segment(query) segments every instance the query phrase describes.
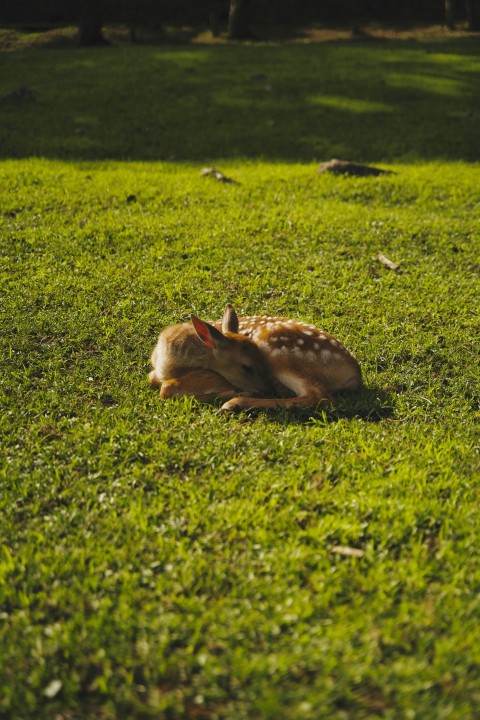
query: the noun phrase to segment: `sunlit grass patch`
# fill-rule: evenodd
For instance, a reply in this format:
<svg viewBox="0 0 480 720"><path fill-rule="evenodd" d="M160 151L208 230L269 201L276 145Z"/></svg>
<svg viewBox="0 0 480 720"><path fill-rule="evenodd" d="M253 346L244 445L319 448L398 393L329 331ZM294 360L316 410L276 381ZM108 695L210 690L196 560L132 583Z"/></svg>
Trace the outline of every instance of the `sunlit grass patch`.
<svg viewBox="0 0 480 720"><path fill-rule="evenodd" d="M154 69L163 51L140 48L138 53L47 53L37 66L28 55L14 56L16 84L30 85L39 98L33 106L1 108L8 132L4 153L22 156L0 163L1 394L0 571L0 713L10 718L251 718L474 718L478 707L478 387L479 166L464 160L476 153L469 119L464 138L443 129L431 140L433 108L418 115L411 149L416 163L401 162L406 145L393 145L392 126L355 125L370 113L337 112L346 124L324 126L327 154L337 142L396 173L372 179L318 175L316 162L306 162L294 128L305 129L315 116L305 112L293 127L274 105L241 135L243 116L229 115L230 135L218 120L218 105L199 106L190 98L193 116L186 117L183 96L161 116L155 94L139 87L132 60ZM366 388L331 408L225 416L189 398L162 402L148 386L149 356L161 327L195 314L217 318L228 300L242 313L273 313L313 322L337 336L361 361ZM114 90L98 107L88 96L95 71L107 78L109 65L125 79L122 116ZM281 48L228 48L242 78ZM193 75L201 89L207 86L200 62L191 74L187 53L180 71L164 59L159 88ZM356 78L352 56L333 45L322 59ZM210 85L226 87L228 53L207 66ZM130 144L128 122L147 118L147 97L153 108L143 143ZM305 77L296 70L284 84L285 108L294 101ZM213 161L240 184L222 184L199 172ZM468 92L455 100L456 111L477 114L476 100ZM370 47L356 47L356 59L381 70ZM184 162L151 160L161 145L163 154L184 151ZM250 103L251 85L241 79L235 96ZM357 83L344 79L344 97L359 97ZM264 121L272 111L277 129L276 146ZM394 100L408 117L411 100L397 93ZM398 59L412 60L412 48L394 47ZM380 252L399 265L395 272L378 260ZM322 74L325 97L337 96ZM254 153L263 146L263 159L245 159ZM370 91L365 102L385 102ZM425 161L442 154L456 161Z"/></svg>

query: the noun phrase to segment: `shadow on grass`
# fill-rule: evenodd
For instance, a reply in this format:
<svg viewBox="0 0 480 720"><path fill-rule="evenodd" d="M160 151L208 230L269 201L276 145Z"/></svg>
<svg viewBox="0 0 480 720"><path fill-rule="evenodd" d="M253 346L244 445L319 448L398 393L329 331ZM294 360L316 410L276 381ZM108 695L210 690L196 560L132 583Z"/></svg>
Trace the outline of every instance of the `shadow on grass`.
<svg viewBox="0 0 480 720"><path fill-rule="evenodd" d="M365 421L374 423L393 418L394 414L394 396L390 393L380 388L374 387L365 387L354 395L344 395L338 398L336 405L331 414L333 420L346 419L359 419Z"/></svg>
<svg viewBox="0 0 480 720"><path fill-rule="evenodd" d="M121 160L210 162L220 158L257 158L286 161L308 161L340 157L363 162L440 159L474 161L480 159L480 39L467 41L346 43L305 45L285 44L116 47L3 53L2 60L5 70L0 86L1 157L39 157L75 160ZM35 101L10 103L1 100L19 88L28 88Z"/></svg>
<svg viewBox="0 0 480 720"><path fill-rule="evenodd" d="M288 410L254 410L241 414L244 422L253 422L260 416L266 418L268 422L282 425L327 424L344 420L358 420L371 423L377 423L394 418L394 400L393 395L377 387L364 388L354 395L347 395L337 396L335 406L327 405L322 405L315 408L299 408Z"/></svg>

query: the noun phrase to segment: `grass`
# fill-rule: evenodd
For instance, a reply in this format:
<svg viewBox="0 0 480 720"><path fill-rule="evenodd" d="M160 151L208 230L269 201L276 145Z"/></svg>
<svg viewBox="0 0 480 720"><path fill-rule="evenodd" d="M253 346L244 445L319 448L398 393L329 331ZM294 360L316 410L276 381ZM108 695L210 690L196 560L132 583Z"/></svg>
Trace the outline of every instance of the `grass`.
<svg viewBox="0 0 480 720"><path fill-rule="evenodd" d="M2 102L1 225L1 344L0 627L0 716L13 719L62 717L66 720L133 718L334 718L476 718L479 706L478 411L479 207L477 43L393 44L386 45L147 48L22 52L5 54L1 95L27 85L37 98ZM159 329L194 312L206 318L219 317L227 300L243 312L279 313L312 321L339 337L361 360L367 388L330 411L226 416L188 399L161 402L146 382L149 355ZM380 163L395 174L366 180L316 175L316 162L335 155ZM214 162L242 184L224 185L200 176L201 166ZM376 260L379 252L402 264L394 273ZM363 557L338 555L338 545L361 549Z"/></svg>
<svg viewBox="0 0 480 720"><path fill-rule="evenodd" d="M21 86L31 89L36 100L2 102L2 136L0 150L2 157L43 157L74 160L98 160L103 159L199 162L235 157L290 162L310 162L336 156L359 161L407 162L438 159L476 161L480 155L479 123L480 64L477 41L458 42L289 45L262 44L254 46L127 47L6 53L2 54L3 76L0 86L0 98Z"/></svg>

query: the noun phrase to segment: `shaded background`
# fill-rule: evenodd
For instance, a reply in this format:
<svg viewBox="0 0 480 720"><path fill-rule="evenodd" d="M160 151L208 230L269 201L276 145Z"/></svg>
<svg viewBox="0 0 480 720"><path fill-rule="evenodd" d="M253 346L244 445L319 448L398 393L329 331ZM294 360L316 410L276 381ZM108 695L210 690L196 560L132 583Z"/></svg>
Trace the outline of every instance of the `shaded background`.
<svg viewBox="0 0 480 720"><path fill-rule="evenodd" d="M0 156L75 159L161 160L211 162L219 158L254 158L308 162L336 157L362 161L407 162L440 159L476 161L480 156L480 41L474 40L435 43L347 43L291 44L144 46L125 45L84 50L66 49L3 53L2 62L4 71L0 80Z"/></svg>
<svg viewBox="0 0 480 720"><path fill-rule="evenodd" d="M457 21L466 20L471 30L478 30L480 26L480 0L243 0L76 0L66 3L62 0L44 0L41 4L35 0L9 0L0 7L0 23L53 24L79 23L84 43L99 42L98 30L102 23L127 23L135 36L135 27L144 25L159 29L166 24L201 26L208 23L216 35L227 25L230 38L263 35L258 26L274 24L292 26L317 22L338 24L350 26L355 32L361 32L362 24L369 22L406 22L411 23L426 22L445 23L452 28ZM253 24L255 31L250 30Z"/></svg>
<svg viewBox="0 0 480 720"><path fill-rule="evenodd" d="M480 36L454 34L441 41L392 43L372 39L371 22L463 22L475 27L480 0L217 0L78 0L68 3L58 0L18 0L4 4L0 10L0 27L13 29L0 31L0 49L8 49L8 35L20 29L23 39L52 27L63 28L53 37L57 43L68 22L74 26L63 46L35 53L3 52L0 79L0 157L42 157L89 160L107 159L134 160L213 161L218 158L260 158L308 162L337 157L366 162L386 162L442 159L476 161L480 155ZM348 28L347 41L333 44L265 43L260 40L278 26L285 37L318 22ZM123 42L112 46L105 39L109 27L124 28ZM182 44L167 42L167 29L172 23ZM184 43L203 27L207 42ZM243 44L226 42L231 35L258 40ZM88 55L77 46L96 45Z"/></svg>

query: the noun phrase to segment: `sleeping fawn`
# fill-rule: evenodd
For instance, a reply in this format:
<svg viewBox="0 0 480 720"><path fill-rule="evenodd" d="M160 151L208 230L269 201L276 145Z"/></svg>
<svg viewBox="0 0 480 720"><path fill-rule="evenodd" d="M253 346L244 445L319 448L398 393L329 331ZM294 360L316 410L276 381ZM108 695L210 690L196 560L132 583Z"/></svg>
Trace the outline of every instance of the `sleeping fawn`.
<svg viewBox="0 0 480 720"><path fill-rule="evenodd" d="M161 387L160 396L166 398L175 395L192 395L201 400L225 399L222 410L304 406L313 405L326 400L332 402L332 395L341 391L355 391L361 387L361 372L357 360L332 336L310 324L278 317L260 316L238 318L232 306L227 304L222 321L207 323L191 314L191 322L170 326L161 333L152 355L153 370L148 377L152 386Z"/></svg>

